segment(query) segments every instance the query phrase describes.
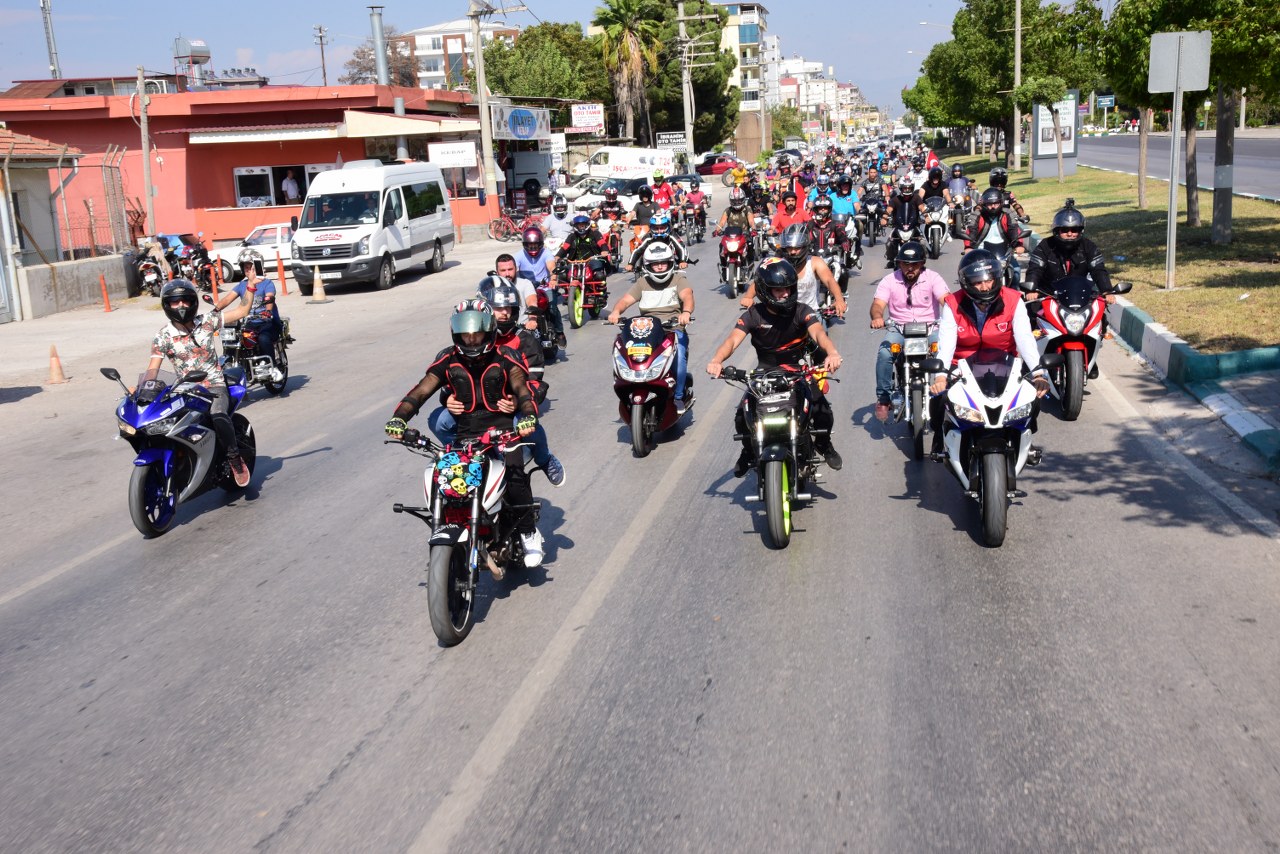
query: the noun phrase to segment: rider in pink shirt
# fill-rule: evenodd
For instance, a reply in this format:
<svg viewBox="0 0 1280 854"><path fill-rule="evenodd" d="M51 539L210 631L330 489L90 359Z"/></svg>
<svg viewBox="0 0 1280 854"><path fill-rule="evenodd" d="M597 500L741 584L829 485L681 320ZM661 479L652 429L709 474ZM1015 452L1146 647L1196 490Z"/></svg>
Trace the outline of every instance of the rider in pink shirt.
<svg viewBox="0 0 1280 854"><path fill-rule="evenodd" d="M878 284L870 310L870 326L874 329L886 328L885 312L887 307L889 321L896 324L923 322L934 325L929 336L930 342L937 343L937 325L945 299L949 292L945 280L936 272L925 269L926 251L919 241L911 240L901 246L896 257L897 270L883 278ZM875 412L878 421L886 421L891 410L890 399L893 370L892 344L903 345L904 338L899 329L889 328L878 350L875 368L877 401Z"/></svg>

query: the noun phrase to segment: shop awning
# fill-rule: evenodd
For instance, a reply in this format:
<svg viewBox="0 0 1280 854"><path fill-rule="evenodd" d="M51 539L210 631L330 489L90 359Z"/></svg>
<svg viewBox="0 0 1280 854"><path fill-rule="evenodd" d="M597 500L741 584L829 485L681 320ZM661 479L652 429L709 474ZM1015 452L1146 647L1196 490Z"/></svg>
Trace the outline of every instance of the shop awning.
<svg viewBox="0 0 1280 854"><path fill-rule="evenodd" d="M427 116L399 115L348 110L343 112L347 138L354 138L433 135L452 133L476 133L481 129L478 120L463 119L441 116Z"/></svg>
<svg viewBox="0 0 1280 854"><path fill-rule="evenodd" d="M187 133L191 144L216 144L242 142L265 142L322 139L332 139L344 136L341 125L336 122L315 123L271 124L237 126L186 128L156 131L156 135L174 133Z"/></svg>

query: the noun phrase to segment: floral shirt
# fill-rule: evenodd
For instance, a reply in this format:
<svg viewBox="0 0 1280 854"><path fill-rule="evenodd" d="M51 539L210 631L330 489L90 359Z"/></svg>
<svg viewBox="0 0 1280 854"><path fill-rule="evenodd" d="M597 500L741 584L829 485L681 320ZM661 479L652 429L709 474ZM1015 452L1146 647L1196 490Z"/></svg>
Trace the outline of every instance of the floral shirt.
<svg viewBox="0 0 1280 854"><path fill-rule="evenodd" d="M207 372L206 386L226 384L220 365L216 346L223 323L221 312L215 310L197 317L192 330L189 334L171 323L162 328L153 339L151 355L166 357L173 363L176 374L180 377L189 372L198 370Z"/></svg>

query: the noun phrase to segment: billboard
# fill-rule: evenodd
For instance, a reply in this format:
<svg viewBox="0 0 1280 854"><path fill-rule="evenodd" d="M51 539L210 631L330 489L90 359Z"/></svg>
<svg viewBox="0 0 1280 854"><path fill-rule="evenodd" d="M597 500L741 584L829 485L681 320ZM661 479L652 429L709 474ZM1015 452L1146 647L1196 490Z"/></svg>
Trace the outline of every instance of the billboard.
<svg viewBox="0 0 1280 854"><path fill-rule="evenodd" d="M492 133L495 140L541 140L550 141L551 128L550 121L550 111L546 109L517 107L510 105L496 105L490 105Z"/></svg>

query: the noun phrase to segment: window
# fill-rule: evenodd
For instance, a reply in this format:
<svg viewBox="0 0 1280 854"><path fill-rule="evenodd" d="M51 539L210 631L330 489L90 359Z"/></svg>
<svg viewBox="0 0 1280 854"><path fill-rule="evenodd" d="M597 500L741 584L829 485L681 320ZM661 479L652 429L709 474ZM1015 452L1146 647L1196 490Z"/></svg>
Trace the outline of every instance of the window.
<svg viewBox="0 0 1280 854"><path fill-rule="evenodd" d="M431 74L439 74L443 66L439 58L429 58L422 61L422 69L424 73Z"/></svg>
<svg viewBox="0 0 1280 854"><path fill-rule="evenodd" d="M233 171L235 202L236 207L261 207L273 205L273 193L271 167L266 166L237 167Z"/></svg>
<svg viewBox="0 0 1280 854"><path fill-rule="evenodd" d="M751 44L758 43L760 38L760 29L758 24L753 23L751 24L743 24L739 25L739 44Z"/></svg>
<svg viewBox="0 0 1280 854"><path fill-rule="evenodd" d="M442 49L442 38L439 36L432 36L430 40L430 49L434 51L438 51Z"/></svg>
<svg viewBox="0 0 1280 854"><path fill-rule="evenodd" d="M392 188L387 194L384 209L384 220L389 213L393 221L398 221L403 217L404 209L401 193L399 188Z"/></svg>
<svg viewBox="0 0 1280 854"><path fill-rule="evenodd" d="M84 88L84 95L88 96L97 95L96 86L92 85L86 85Z"/></svg>
<svg viewBox="0 0 1280 854"><path fill-rule="evenodd" d="M434 214L444 203L443 189L436 181L427 181L404 186L405 201L408 209L410 219L415 219Z"/></svg>

